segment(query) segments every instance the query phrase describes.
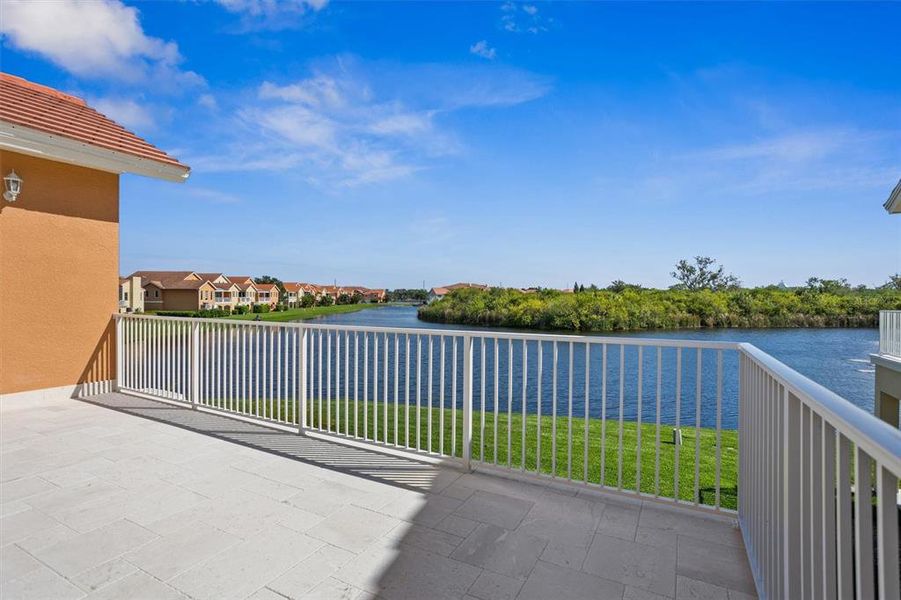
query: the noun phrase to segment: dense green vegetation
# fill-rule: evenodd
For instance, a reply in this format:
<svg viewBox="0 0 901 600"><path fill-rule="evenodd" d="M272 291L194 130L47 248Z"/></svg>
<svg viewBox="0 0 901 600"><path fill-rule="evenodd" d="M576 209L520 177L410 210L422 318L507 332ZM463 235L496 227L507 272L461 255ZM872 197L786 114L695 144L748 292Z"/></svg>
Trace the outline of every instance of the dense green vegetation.
<svg viewBox="0 0 901 600"><path fill-rule="evenodd" d="M307 423L312 427L374 439L406 447L417 448L416 409L411 405L409 422L403 398L396 405L393 401L374 404L359 402L311 402ZM661 425L659 467L657 471L656 444L656 425L624 422L622 426L622 489L635 489L640 455L641 492L673 497L676 459L671 426ZM517 412L510 415L508 436L508 416L504 411L497 414L497 436L495 436L494 412L485 412L483 437L481 410L473 413L473 459L518 469L523 467L523 416ZM568 447L569 420L558 416L555 437L550 418L546 416L541 419L541 473L583 482L585 470L585 419L573 417L571 429L572 449ZM606 422L593 418L588 420L588 482L601 483L602 445L604 460L604 486L620 487L619 447L620 423L612 416ZM432 428L429 432L429 409L420 407L419 449L462 457L463 410L440 409L436 406L431 411ZM722 430L721 435L720 503L723 507L735 509L737 505L738 436L735 430ZM716 473L716 433L714 429L700 428L699 503L715 505ZM679 499L694 502L695 428L683 427L683 443L679 449ZM221 408L295 423L293 402L234 402L222 404ZM537 472L538 444L538 416L530 414L525 417L525 471ZM556 465L552 462L556 437ZM441 434L441 421L445 424L443 438ZM384 416L387 407L387 433Z"/></svg>
<svg viewBox="0 0 901 600"><path fill-rule="evenodd" d="M620 282L608 289L587 288L575 293L547 290L528 293L514 289L458 289L433 304L419 308L419 317L425 321L474 325L577 331L602 331L718 327L875 327L878 323L878 311L882 309L901 309L901 291L887 288L873 289L854 289L831 281L812 280L807 287L793 289L774 286L750 289L730 287L722 289L646 289Z"/></svg>

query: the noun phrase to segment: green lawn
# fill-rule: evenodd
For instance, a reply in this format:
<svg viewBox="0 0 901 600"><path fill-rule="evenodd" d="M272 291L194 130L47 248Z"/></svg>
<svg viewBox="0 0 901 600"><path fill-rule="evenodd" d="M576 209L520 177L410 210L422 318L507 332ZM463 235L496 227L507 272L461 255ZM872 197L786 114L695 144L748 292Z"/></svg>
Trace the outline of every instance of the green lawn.
<svg viewBox="0 0 901 600"><path fill-rule="evenodd" d="M264 313L251 313L240 315L234 315L224 318L240 320L255 320L258 315L264 321L283 322L308 319L326 315L350 313L362 310L381 307L385 306L385 304L352 304L350 305L338 305L318 307L300 308L292 308L285 311Z"/></svg>
<svg viewBox="0 0 901 600"><path fill-rule="evenodd" d="M655 424L624 422L622 429L622 458L621 487L635 490L640 429L641 492L673 498L676 448L672 441L672 426L660 425L659 490L655 490ZM619 424L615 414L608 414L604 436L600 419L588 419L588 482L600 483L602 444L604 448L604 485L619 488ZM436 452L443 446L444 455L462 456L462 410L433 408L431 437L428 431L428 407L420 407L419 449ZM555 476L584 481L585 419L572 418L572 466L567 461L569 420L565 417L557 416ZM737 505L738 434L736 430L722 430L721 438L720 504L725 508L735 509ZM519 469L523 466L522 438L523 416L515 412L510 420L511 433L508 437L508 415L504 412L497 416L497 464ZM708 428L700 428L700 503L711 505L715 504L716 431ZM336 401L322 403L320 420L320 402L311 402L308 424L312 427L327 426L329 431L354 434L354 404L352 400L345 405L351 410L347 415L344 401L340 407L340 423ZM683 443L679 449L679 499L694 502L695 428L684 426ZM473 413L473 460L495 463L494 412L485 412L484 447L482 443L481 410ZM372 439L376 433L375 411L377 407L377 439L385 440L384 403L378 402L378 407L357 405L357 433L363 437L365 409L367 438ZM531 414L525 417L526 437L525 470L536 472L538 416ZM551 419L543 415L541 422L541 473L552 474L553 436ZM294 423L293 403L260 403L260 416L276 417L276 411L281 411L281 419ZM405 407L402 399L397 408L398 444L405 447L408 439ZM388 402L387 441L395 444L395 403ZM410 445L416 447L416 408L411 406L409 428ZM456 419L456 446L452 445L452 423ZM251 404L234 407L241 412L250 411ZM439 434L442 417L444 421L444 438Z"/></svg>

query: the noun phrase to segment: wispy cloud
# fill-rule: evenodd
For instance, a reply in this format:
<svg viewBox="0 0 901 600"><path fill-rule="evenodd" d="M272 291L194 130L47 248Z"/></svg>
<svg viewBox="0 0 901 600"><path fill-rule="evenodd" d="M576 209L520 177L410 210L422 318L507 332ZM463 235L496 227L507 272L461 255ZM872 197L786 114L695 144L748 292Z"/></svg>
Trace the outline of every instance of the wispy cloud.
<svg viewBox="0 0 901 600"><path fill-rule="evenodd" d="M714 189L717 195L731 199L779 195L795 195L819 192L838 192L885 187L901 170L901 130L887 131L862 130L851 127L823 126L817 128L790 130L746 140L717 144L653 160L653 174L634 177L631 182L607 180L603 186L622 191L624 195L651 200L682 201L708 196Z"/></svg>
<svg viewBox="0 0 901 600"><path fill-rule="evenodd" d="M134 84L142 84L152 81L160 87L179 88L201 84L205 81L198 74L180 67L183 60L176 43L147 35L143 30L137 9L123 4L118 0L98 0L90 2L80 2L76 0L57 0L53 2L37 2L25 0L4 0L0 29L5 43L17 49L38 54L74 75L88 79L112 78Z"/></svg>
<svg viewBox="0 0 901 600"><path fill-rule="evenodd" d="M540 13L539 8L533 4L522 4L510 1L502 3L500 9L502 13L500 20L501 27L508 32L537 34L548 30L553 23L553 19L546 17Z"/></svg>
<svg viewBox="0 0 901 600"><path fill-rule="evenodd" d="M218 204L234 204L242 202L241 198L235 195L226 193L219 190L208 188L192 186L186 186L183 190L184 194L188 196L196 199Z"/></svg>
<svg viewBox="0 0 901 600"><path fill-rule="evenodd" d="M538 77L501 68L490 71L436 65L402 66L364 63L344 56L328 65L318 66L308 78L282 83L266 80L231 109L229 119L217 125L218 133L229 132L224 154L202 154L188 158L195 170L249 170L292 171L313 183L328 187L347 187L399 179L431 166L434 160L456 154L463 147L456 134L440 123L443 115L468 108L509 106L538 98L549 90L549 83Z"/></svg>
<svg viewBox="0 0 901 600"><path fill-rule="evenodd" d="M481 40L470 46L469 53L491 60L496 59L496 49L489 46L487 40Z"/></svg>
<svg viewBox="0 0 901 600"><path fill-rule="evenodd" d="M243 32L257 30L284 30L304 26L306 17L321 10L328 4L328 0L217 0L215 1L229 12L239 15L241 20L239 31Z"/></svg>

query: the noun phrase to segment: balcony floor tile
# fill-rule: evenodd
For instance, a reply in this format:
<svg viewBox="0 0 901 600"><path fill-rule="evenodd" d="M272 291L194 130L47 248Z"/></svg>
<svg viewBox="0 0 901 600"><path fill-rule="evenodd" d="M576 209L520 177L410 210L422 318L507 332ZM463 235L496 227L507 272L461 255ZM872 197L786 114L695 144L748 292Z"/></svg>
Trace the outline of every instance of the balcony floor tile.
<svg viewBox="0 0 901 600"><path fill-rule="evenodd" d="M730 523L665 506L544 483L504 478L480 472L465 473L372 449L278 431L216 415L120 394L106 394L81 401L0 402L0 428L13 434L12 441L0 440L3 452L0 494L6 501L0 524L0 568L3 598L227 598L265 600L318 597L391 600L444 599L571 599L652 600L690 598L749 600L755 592L737 528Z"/></svg>

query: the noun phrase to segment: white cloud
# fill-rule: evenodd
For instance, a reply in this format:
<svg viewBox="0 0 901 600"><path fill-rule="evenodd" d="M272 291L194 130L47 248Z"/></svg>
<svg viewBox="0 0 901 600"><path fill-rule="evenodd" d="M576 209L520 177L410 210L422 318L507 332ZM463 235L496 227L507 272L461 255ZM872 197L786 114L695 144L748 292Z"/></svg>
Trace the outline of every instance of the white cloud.
<svg viewBox="0 0 901 600"><path fill-rule="evenodd" d="M127 128L139 131L152 129L155 125L155 120L145 104L140 104L131 99L113 98L103 98L93 99L88 103L94 108Z"/></svg>
<svg viewBox="0 0 901 600"><path fill-rule="evenodd" d="M241 16L242 30L279 30L288 29L302 25L305 17L311 12L315 13L321 10L328 4L328 0L215 0L228 11Z"/></svg>
<svg viewBox="0 0 901 600"><path fill-rule="evenodd" d="M220 144L222 154L184 157L198 171L247 170L290 171L315 184L334 188L382 182L406 177L433 164L434 160L459 153L461 146L455 135L440 124L441 115L468 108L505 106L525 102L543 95L550 88L545 80L519 71L488 65L475 68L445 67L439 65L401 66L378 63L364 64L350 57L343 57L315 69L310 77L285 83L264 81L251 94L244 94L230 112L229 121L215 121L216 137L226 136L230 143Z"/></svg>
<svg viewBox="0 0 901 600"><path fill-rule="evenodd" d="M233 204L241 202L241 198L237 196L220 191L216 189L192 186L185 186L182 190L187 195L197 199L219 204Z"/></svg>
<svg viewBox="0 0 901 600"><path fill-rule="evenodd" d="M180 70L179 65L182 59L176 43L147 35L142 29L137 8L126 6L118 0L58 0L50 2L19 0L4 0L0 29L6 44L21 50L38 54L77 76L88 78L112 77L134 83L150 79L173 86L202 83L203 79L194 72Z"/></svg>
<svg viewBox="0 0 901 600"><path fill-rule="evenodd" d="M488 46L487 40L481 40L470 46L469 52L473 54L491 60L496 59L496 49Z"/></svg>
<svg viewBox="0 0 901 600"><path fill-rule="evenodd" d="M896 157L901 146L901 131L864 131L848 127L823 127L812 129L789 130L756 139L717 144L686 153L664 156L648 161L654 166L642 165L643 170L653 173L646 175L625 173L622 180L610 179L603 184L607 192L617 190L625 197L636 197L659 201L679 201L704 197L713 191L724 198L753 198L778 195L797 197L810 193L843 193L865 189L882 189L897 176L901 163Z"/></svg>
<svg viewBox="0 0 901 600"><path fill-rule="evenodd" d="M554 19L546 18L539 14L539 10L537 6L530 4L519 4L509 1L502 4L500 8L502 12L500 22L503 29L510 32L521 33L523 32L535 34L546 31L552 23Z"/></svg>
<svg viewBox="0 0 901 600"><path fill-rule="evenodd" d="M197 103L202 107L210 110L214 110L218 108L218 103L214 95L210 94L201 94L198 98Z"/></svg>
<svg viewBox="0 0 901 600"><path fill-rule="evenodd" d="M825 129L827 130L794 132L747 142L720 146L702 153L703 157L716 160L770 160L794 163L809 161L825 157L844 146L862 141L859 135L845 130Z"/></svg>

